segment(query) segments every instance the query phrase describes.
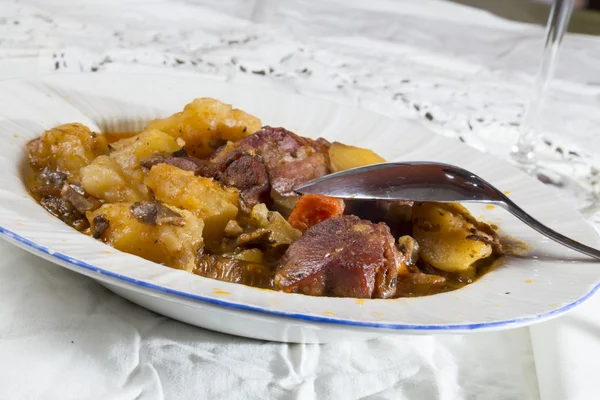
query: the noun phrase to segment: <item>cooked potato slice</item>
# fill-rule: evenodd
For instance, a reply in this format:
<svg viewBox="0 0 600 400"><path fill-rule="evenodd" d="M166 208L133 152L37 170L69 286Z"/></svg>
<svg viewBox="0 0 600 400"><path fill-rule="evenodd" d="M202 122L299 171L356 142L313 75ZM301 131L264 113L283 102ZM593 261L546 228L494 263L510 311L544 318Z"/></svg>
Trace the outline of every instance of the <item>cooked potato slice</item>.
<svg viewBox="0 0 600 400"><path fill-rule="evenodd" d="M145 182L153 191L156 199L173 206L180 207L190 211L203 220L205 225L204 236L205 240L215 243L220 241L225 227L229 221L236 218L238 211L238 199L239 195L237 189L224 187L217 182L210 178L198 177L191 171L187 171L165 164L159 164L152 167L146 177Z"/></svg>
<svg viewBox="0 0 600 400"><path fill-rule="evenodd" d="M332 171L337 172L368 165L385 162L386 160L371 150L367 149L343 144L338 142L333 142L329 150L329 154Z"/></svg>
<svg viewBox="0 0 600 400"><path fill-rule="evenodd" d="M477 261L490 256L493 251L492 243L495 239L489 234L494 232L487 227L488 232L482 231L479 225L484 226L485 224L478 222L472 217L466 208L459 204L421 203L416 203L413 208L412 216L413 226L413 235L420 247L420 255L423 260L435 267L446 272L459 272L467 270Z"/></svg>
<svg viewBox="0 0 600 400"><path fill-rule="evenodd" d="M217 148L229 141L236 141L261 129L261 123L259 119L238 109L234 109L229 105L211 98L199 98L186 105L183 111L175 114L168 118L151 121L147 129L158 129L174 137L181 137L185 142L185 147L189 154L199 157L207 157Z"/></svg>
<svg viewBox="0 0 600 400"><path fill-rule="evenodd" d="M38 138L31 141L27 144L29 152L29 161L33 167L41 169L45 167L62 172L67 173L71 182L79 184L79 173L81 168L91 163L98 155L107 154L108 150L106 139L104 135L95 133L85 126L78 123L73 123L59 126L45 132Z"/></svg>
<svg viewBox="0 0 600 400"><path fill-rule="evenodd" d="M204 225L202 220L198 218L191 212L168 206L171 210L183 216L185 223L181 226L175 226L167 224L152 226L141 223L133 217L130 211L131 203L116 203L112 204L105 204L97 210L86 214L88 220L93 228L95 218L102 216L108 221L108 226L104 228L100 236L103 241L119 250L145 258L152 261L191 272L195 267L195 260L197 252L203 248L202 230Z"/></svg>

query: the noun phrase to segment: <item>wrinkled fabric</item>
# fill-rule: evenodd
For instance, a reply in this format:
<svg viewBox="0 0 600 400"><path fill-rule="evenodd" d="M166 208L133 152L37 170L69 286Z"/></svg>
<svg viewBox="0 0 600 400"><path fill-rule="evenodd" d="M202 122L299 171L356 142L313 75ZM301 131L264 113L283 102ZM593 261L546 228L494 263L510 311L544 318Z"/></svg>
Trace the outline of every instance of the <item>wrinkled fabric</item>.
<svg viewBox="0 0 600 400"><path fill-rule="evenodd" d="M0 0L0 80L40 73L112 71L203 74L238 83L259 85L348 103L394 117L419 120L438 133L461 140L505 158L530 94L544 28L502 20L487 13L440 0L225 0L103 0L20 0ZM89 279L28 254L0 241L0 399L244 399L248 398L333 399L539 399L587 399L600 391L593 373L599 369L596 308L592 302L566 317L528 329L467 335L387 337L364 342L345 342L323 345L291 345L263 342L215 333L164 318L121 299ZM575 178L598 188L592 166L598 163L599 136L595 134L599 122L597 72L600 37L568 35L542 123L546 141L540 141L538 151ZM578 163L567 163L574 156Z"/></svg>
<svg viewBox="0 0 600 400"><path fill-rule="evenodd" d="M341 337L339 343L320 345L285 344L260 341L227 335L190 326L155 314L118 297L90 279L38 258L0 241L0 398L5 399L253 399L276 398L299 399L349 399L353 398L396 399L538 399L537 382L528 329L466 335L385 337L367 341L345 341Z"/></svg>

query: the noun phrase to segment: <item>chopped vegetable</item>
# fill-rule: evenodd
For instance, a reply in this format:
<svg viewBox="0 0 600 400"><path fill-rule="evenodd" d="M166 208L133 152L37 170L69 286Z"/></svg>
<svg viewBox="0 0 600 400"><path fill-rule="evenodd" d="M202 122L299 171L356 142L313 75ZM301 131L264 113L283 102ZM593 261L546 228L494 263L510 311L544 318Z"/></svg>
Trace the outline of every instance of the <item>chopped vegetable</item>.
<svg viewBox="0 0 600 400"><path fill-rule="evenodd" d="M303 232L320 222L326 219L334 217L343 214L344 210L344 200L333 198L318 194L308 194L302 196L298 201L288 220L291 226Z"/></svg>
<svg viewBox="0 0 600 400"><path fill-rule="evenodd" d="M281 245L288 245L292 243L301 236L301 232L290 225L288 221L278 212L273 211L269 211L267 207L263 204L259 204L254 206L251 212L251 217L252 223L271 232L269 238L272 242L274 247Z"/></svg>

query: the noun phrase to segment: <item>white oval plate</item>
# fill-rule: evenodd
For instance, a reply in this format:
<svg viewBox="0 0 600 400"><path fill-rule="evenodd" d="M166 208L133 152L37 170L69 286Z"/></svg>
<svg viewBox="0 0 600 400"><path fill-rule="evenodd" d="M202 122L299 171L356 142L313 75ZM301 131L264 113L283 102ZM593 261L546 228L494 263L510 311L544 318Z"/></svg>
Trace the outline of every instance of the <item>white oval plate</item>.
<svg viewBox="0 0 600 400"><path fill-rule="evenodd" d="M592 227L576 212L557 198L552 190L509 165L457 142L435 135L413 122L389 119L369 112L343 107L331 102L199 78L185 78L160 75L99 74L77 75L49 75L29 81L6 81L0 85L0 197L0 236L24 249L79 273L90 276L120 295L154 311L201 327L254 338L295 342L324 342L352 336L370 337L394 333L427 333L480 331L522 326L551 318L567 311L591 295L600 281L600 264L544 238L502 210L470 206L475 216L497 224L503 233L526 242L531 249L525 256L509 257L505 263L473 284L456 291L426 297L389 300L359 300L347 298L322 298L276 292L208 279L165 267L119 251L77 232L50 215L27 194L20 172L25 158L25 143L51 127L68 122L80 122L95 130L126 131L139 130L152 118L166 116L181 109L195 97L214 97L260 117L264 125L283 126L301 135L326 138L373 149L389 160L429 160L455 164L474 172L503 190L533 216L570 237L600 248L600 240Z"/></svg>

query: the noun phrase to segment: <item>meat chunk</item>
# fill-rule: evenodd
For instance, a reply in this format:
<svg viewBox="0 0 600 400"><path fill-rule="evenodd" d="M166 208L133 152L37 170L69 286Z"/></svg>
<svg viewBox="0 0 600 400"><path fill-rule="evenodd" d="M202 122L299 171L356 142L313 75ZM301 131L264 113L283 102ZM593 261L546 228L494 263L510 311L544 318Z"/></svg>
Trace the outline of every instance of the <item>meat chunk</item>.
<svg viewBox="0 0 600 400"><path fill-rule="evenodd" d="M46 167L45 167L38 173L33 172L35 178L30 181L30 189L34 195L41 197L48 195L59 197L61 194L61 190L68 179L68 175L59 171Z"/></svg>
<svg viewBox="0 0 600 400"><path fill-rule="evenodd" d="M130 208L131 215L140 223L150 226L154 226L166 224L177 226L184 226L185 220L182 215L174 211L157 201L148 201L144 202L135 202Z"/></svg>
<svg viewBox="0 0 600 400"><path fill-rule="evenodd" d="M88 211L93 211L100 207L102 204L100 201L92 197L86 195L82 188L74 185L65 184L61 191L61 197L65 200L72 204L72 205L77 211L83 215ZM82 193L78 192L81 191Z"/></svg>
<svg viewBox="0 0 600 400"><path fill-rule="evenodd" d="M394 244L394 240L385 224L374 224L354 216L343 215L328 219L307 230L302 237L292 243L286 252L276 273L275 282L278 288L286 292L292 292L318 296L352 297L359 298L388 298L394 296L396 289L397 275L407 273L407 267L403 264Z"/></svg>
<svg viewBox="0 0 600 400"><path fill-rule="evenodd" d="M214 168L199 171L198 175L212 177L217 180L226 185L237 188L240 192L240 196L249 207L253 206L260 203L270 204L270 191L271 187L266 167L260 157L243 151L235 150L220 160L219 164L214 164Z"/></svg>
<svg viewBox="0 0 600 400"><path fill-rule="evenodd" d="M330 173L328 166L328 158L326 154L322 153L315 153L294 161L286 162L270 168L269 171L272 183L272 188L276 195L283 197L297 196L294 192L294 188L302 184Z"/></svg>
<svg viewBox="0 0 600 400"><path fill-rule="evenodd" d="M227 157L231 151L253 152L261 157L266 167L271 185L271 195L276 204L283 207L287 213L291 212L298 198L293 191L296 186L330 173L329 160L326 141L316 141L299 136L282 128L275 128L267 126L257 132L235 143L225 146L212 158L213 162L219 163Z"/></svg>
<svg viewBox="0 0 600 400"><path fill-rule="evenodd" d="M96 239L100 239L109 226L109 220L103 215L98 215L93 218L92 223L92 237Z"/></svg>
<svg viewBox="0 0 600 400"><path fill-rule="evenodd" d="M75 209L72 204L63 198L47 195L40 200L40 204L49 212L70 226L79 231L83 231L89 227L88 221L86 220L84 215Z"/></svg>

